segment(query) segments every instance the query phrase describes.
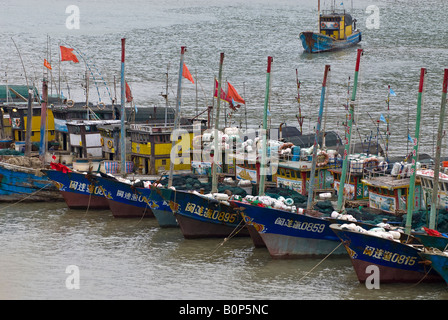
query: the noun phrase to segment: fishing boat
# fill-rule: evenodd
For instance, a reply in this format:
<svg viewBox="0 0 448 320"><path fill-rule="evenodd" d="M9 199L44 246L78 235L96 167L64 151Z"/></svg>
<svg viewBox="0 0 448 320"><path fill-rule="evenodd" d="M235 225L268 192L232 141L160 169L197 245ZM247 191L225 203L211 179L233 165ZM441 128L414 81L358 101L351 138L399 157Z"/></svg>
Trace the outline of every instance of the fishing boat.
<svg viewBox="0 0 448 320"><path fill-rule="evenodd" d="M426 249L419 253L425 263L429 264L444 280L448 285L448 255L447 251L443 251L431 249Z"/></svg>
<svg viewBox="0 0 448 320"><path fill-rule="evenodd" d="M46 176L42 174L41 169L44 168L45 160L45 150L47 149L46 138L48 133L47 126L47 96L48 88L46 78L43 82L42 98L40 112L40 129L39 150L39 155L38 157L31 154L31 143L32 121L27 122L26 129L27 134L21 138L25 139L24 150L20 150L19 155L5 155L1 156L0 165L0 201L59 201L63 200L57 189ZM27 114L31 114L33 96L31 91L28 96Z"/></svg>
<svg viewBox="0 0 448 320"><path fill-rule="evenodd" d="M320 11L320 2L319 0L318 9L318 32L308 31L301 32L299 36L305 52L311 53L315 53L338 50L353 46L357 44L361 41L361 31L356 28L356 21L349 13L344 10L337 10L334 5L332 9Z"/></svg>
<svg viewBox="0 0 448 320"><path fill-rule="evenodd" d="M383 229L377 230L376 233L348 225L334 224L330 226L341 240L349 255L358 279L361 282L365 282L370 274L367 268L377 268L377 272L378 279L381 283L402 282L418 282L422 281L426 282L443 281L441 277L433 270L424 264L420 254L424 246L412 235L412 217L414 210L414 205L413 201L408 201L405 227L404 232L392 233ZM409 198L413 199L414 195L420 126L422 97L424 81L426 73L426 69L421 67L417 108L416 126L411 171L409 191Z"/></svg>
<svg viewBox="0 0 448 320"><path fill-rule="evenodd" d="M109 209L107 198L111 196L103 193L103 189L96 182L92 173L90 172L78 172L70 170L56 170L42 170L43 173L52 181L59 191L70 209L83 209L102 210Z"/></svg>
<svg viewBox="0 0 448 320"><path fill-rule="evenodd" d="M372 268L377 268L378 280L382 283L399 283L439 282L443 280L430 266L426 265L420 255L422 251L423 247L415 238L399 232L397 237L397 233L392 234L383 230L367 232L361 229L353 230L350 225L332 224L330 227L340 239L346 250L351 260L355 272L360 283L365 283L372 273Z"/></svg>

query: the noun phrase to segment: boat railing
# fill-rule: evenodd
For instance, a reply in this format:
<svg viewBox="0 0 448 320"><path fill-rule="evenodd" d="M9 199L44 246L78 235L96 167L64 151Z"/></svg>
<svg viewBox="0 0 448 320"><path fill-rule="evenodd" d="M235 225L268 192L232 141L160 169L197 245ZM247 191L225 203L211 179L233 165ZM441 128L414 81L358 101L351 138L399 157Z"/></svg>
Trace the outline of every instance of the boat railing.
<svg viewBox="0 0 448 320"><path fill-rule="evenodd" d="M337 15L337 16L341 15L345 15L346 11L345 9L324 9L326 10L321 10L321 15Z"/></svg>

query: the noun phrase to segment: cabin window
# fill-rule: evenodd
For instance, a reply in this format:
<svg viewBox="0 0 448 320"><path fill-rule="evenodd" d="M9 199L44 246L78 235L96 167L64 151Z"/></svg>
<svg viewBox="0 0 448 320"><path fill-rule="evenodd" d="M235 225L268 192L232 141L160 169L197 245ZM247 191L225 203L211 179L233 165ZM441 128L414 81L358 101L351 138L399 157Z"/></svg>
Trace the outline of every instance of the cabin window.
<svg viewBox="0 0 448 320"><path fill-rule="evenodd" d="M291 178L291 170L286 170L285 172L285 176L288 178Z"/></svg>
<svg viewBox="0 0 448 320"><path fill-rule="evenodd" d="M166 165L166 159L162 159L162 165Z"/></svg>
<svg viewBox="0 0 448 320"><path fill-rule="evenodd" d="M285 169L281 168L280 169L280 174L281 176L285 176Z"/></svg>

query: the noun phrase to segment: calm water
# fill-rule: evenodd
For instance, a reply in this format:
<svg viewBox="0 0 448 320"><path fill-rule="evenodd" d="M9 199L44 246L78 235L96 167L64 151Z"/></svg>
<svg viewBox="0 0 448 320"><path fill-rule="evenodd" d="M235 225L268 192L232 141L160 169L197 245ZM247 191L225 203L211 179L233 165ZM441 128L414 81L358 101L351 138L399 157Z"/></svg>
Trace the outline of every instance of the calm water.
<svg viewBox="0 0 448 320"><path fill-rule="evenodd" d="M269 1L265 0L220 2L215 0L165 1L75 1L80 11L80 30L68 30L65 25L68 15L65 11L70 2L45 0L41 1L0 1L1 83L19 84L34 83L40 88L43 71L43 59L48 57L53 67L53 94L60 80L63 93L75 100L86 100L82 85L86 68L90 74L89 101L109 103L114 94L114 76L119 90L120 64L120 38L126 37L126 75L138 107L164 106L165 74L168 68L170 104L175 105L180 47L187 46L185 61L192 74L197 77L198 87L183 79L182 109L183 115L193 115L197 107L201 111L211 103L214 77L218 75L220 51L225 53L223 75L246 100L249 127L261 125L265 93L267 56L273 56L270 103L272 125L276 126L283 122L296 126L297 103L296 68L301 82L301 109L307 118L304 123L305 132L313 129L317 117L324 66L330 63L331 69L327 100L326 129L342 132L349 76L352 86L356 48L328 54L313 55L303 54L298 35L301 30L317 30L317 1L303 0ZM317 259L294 261L272 260L265 249L255 249L249 239L232 239L221 246L222 239L184 240L179 229L165 230L158 228L155 220L116 220L109 211L89 212L68 210L64 204L21 204L0 208L0 299L304 299L448 299L447 285L383 285L380 290L368 290L357 281L348 259L328 259L307 275L321 261ZM434 150L442 83L443 68L448 67L447 6L443 0L413 1L362 1L353 2L353 14L364 34L360 47L364 49L357 99L357 139L377 134L376 122L382 114L390 117L391 128L390 145L391 155L403 155L407 149L407 132L414 133L418 83L421 66L428 69L423 108L420 151L432 154ZM74 48L81 63L63 62L59 78L58 44ZM69 264L79 266L80 290L68 290L65 284ZM366 21L370 14L366 9L371 4L379 8L380 25L378 29L366 29ZM388 84L396 92L387 111L386 101ZM245 113L242 109L237 116L237 124L245 122ZM25 72L16 48L11 38L15 40L25 67ZM383 137L386 125L379 123L379 131Z"/></svg>

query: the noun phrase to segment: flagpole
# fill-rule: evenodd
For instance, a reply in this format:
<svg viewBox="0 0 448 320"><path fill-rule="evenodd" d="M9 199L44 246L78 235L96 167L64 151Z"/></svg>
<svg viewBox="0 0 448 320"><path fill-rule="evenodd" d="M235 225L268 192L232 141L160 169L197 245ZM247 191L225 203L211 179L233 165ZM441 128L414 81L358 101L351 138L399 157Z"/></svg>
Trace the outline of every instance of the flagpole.
<svg viewBox="0 0 448 320"><path fill-rule="evenodd" d="M424 83L426 72L426 68L421 68L419 87L418 97L417 104L417 108L416 125L414 143L412 155L412 159L411 174L409 186L409 192L407 200L407 212L405 229L405 233L409 235L411 231L412 223L412 216L414 207L414 203L416 172L416 164L418 156L419 139L420 129L421 111L422 99Z"/></svg>
<svg viewBox="0 0 448 320"><path fill-rule="evenodd" d="M438 191L439 181L440 161L440 157L442 145L442 140L444 121L445 119L446 101L448 82L448 69L444 69L444 74L442 90L442 94L441 109L439 119L438 133L437 142L435 162L434 171L434 181L433 186L432 201L430 213L429 226L430 229L435 229L436 212L438 204Z"/></svg>
<svg viewBox="0 0 448 320"><path fill-rule="evenodd" d="M177 106L175 110L174 127L172 133L172 143L171 154L173 153L177 139L174 139L175 135L178 125L178 118L180 113L181 101L181 97L182 81L183 73L184 55L186 48L187 47L183 46L181 48L181 54L179 72L178 84L177 93ZM170 165L169 178L168 187L171 187L173 178L174 164L175 157L170 156Z"/></svg>
<svg viewBox="0 0 448 320"><path fill-rule="evenodd" d="M40 143L39 156L40 159L43 164L45 163L45 155L46 151L45 138L46 125L47 109L48 86L47 80L45 77L43 80L42 94L41 113L40 139ZM32 119L32 114L31 117Z"/></svg>
<svg viewBox="0 0 448 320"><path fill-rule="evenodd" d="M215 114L216 114L214 122L214 154L212 166L212 188L211 193L217 193L217 169L219 157L220 153L218 149L219 145L219 136L218 132L219 126L220 101L221 99L220 95L221 91L222 71L224 57L224 53L220 53L220 57L219 72L218 77L217 100L217 106Z"/></svg>
<svg viewBox="0 0 448 320"><path fill-rule="evenodd" d="M259 196L263 196L265 192L266 167L267 157L266 153L267 143L267 118L269 98L270 86L270 82L271 64L273 60L272 56L268 56L267 66L266 81L266 86L265 99L264 108L263 127L264 131L263 133L262 156L260 167L260 177L259 192Z"/></svg>
<svg viewBox="0 0 448 320"><path fill-rule="evenodd" d="M125 137L126 133L125 128L125 38L122 38L121 41L121 123L120 146L121 168L122 175L124 175L126 170L125 161L126 163L126 146Z"/></svg>

